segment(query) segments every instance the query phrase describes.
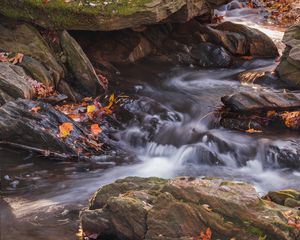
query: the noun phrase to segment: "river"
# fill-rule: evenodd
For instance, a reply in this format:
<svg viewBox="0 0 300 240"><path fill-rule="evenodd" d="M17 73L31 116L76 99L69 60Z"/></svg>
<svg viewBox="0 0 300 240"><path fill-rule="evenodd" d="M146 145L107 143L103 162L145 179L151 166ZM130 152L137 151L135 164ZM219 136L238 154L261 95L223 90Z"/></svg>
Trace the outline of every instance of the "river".
<svg viewBox="0 0 300 240"><path fill-rule="evenodd" d="M124 109L135 116L123 122L121 127L112 128L110 133L120 150L109 156L104 156L93 163L87 162L57 162L19 152L0 150L1 166L1 185L3 198L10 206L2 203L1 239L43 240L62 239L77 239L75 234L78 229L78 214L80 209L88 204L88 200L92 193L101 186L127 176L156 176L166 178L183 175L220 177L253 183L261 195L270 190L289 188L300 188L300 172L292 169L285 169L278 167L276 153L270 151L270 146L289 147L291 142L299 136L289 133L271 133L251 134L225 129L220 127L213 112L220 107L220 98L225 95L240 91L256 91L264 87L256 85L245 85L236 80L237 74L246 70L275 68L276 62L272 60L263 60L257 59L248 62L236 69L203 70L192 67L176 67L162 71L158 70L159 66L150 66L146 63L140 63L131 69L121 69L121 77L127 81L119 90L129 96L134 96L134 100L125 102ZM278 45L282 51L280 41L283 35L283 31L265 23L263 16L257 9L238 9L234 4L220 8L218 14L225 15L225 19L257 28L269 35Z"/></svg>

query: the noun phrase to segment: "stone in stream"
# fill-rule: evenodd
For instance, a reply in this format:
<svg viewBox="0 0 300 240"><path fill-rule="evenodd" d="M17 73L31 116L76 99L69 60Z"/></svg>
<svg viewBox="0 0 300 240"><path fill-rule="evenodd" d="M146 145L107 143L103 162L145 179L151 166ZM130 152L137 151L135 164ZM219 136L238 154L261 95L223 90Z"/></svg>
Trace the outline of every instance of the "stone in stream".
<svg viewBox="0 0 300 240"><path fill-rule="evenodd" d="M28 77L24 71L23 68L9 63L4 63L0 62L0 105L5 103L5 102L13 100L18 98L31 99L35 96L35 90L28 80Z"/></svg>
<svg viewBox="0 0 300 240"><path fill-rule="evenodd" d="M80 46L72 36L68 32L64 30L61 34L60 38L62 49L66 52L67 62L68 67L74 76L74 80L71 86L83 86L83 91L87 93L88 96L95 96L100 94L104 92L104 85L102 85L90 61L85 54Z"/></svg>
<svg viewBox="0 0 300 240"><path fill-rule="evenodd" d="M53 154L54 157L61 157L78 156L78 149L91 153L97 154L97 151L88 145L88 135L83 128L61 112L55 109L49 104L33 101L20 99L12 102L9 102L0 107L0 144L5 146L18 147L38 152L47 156ZM59 126L65 122L72 123L73 129L68 137L65 138L59 137ZM39 111L33 111L32 109L39 107Z"/></svg>
<svg viewBox="0 0 300 240"><path fill-rule="evenodd" d="M91 199L88 209L81 210L80 218L84 236L98 236L102 239L126 239L130 240L153 239L167 239L178 240L187 239L192 240L199 236L199 232L211 228L213 235L213 239L226 239L235 238L241 240L256 240L260 237L275 240L298 240L300 230L289 225L289 221L296 221L299 216L299 210L280 205L270 201L261 199L253 186L249 184L214 178L179 177L169 180L157 178L147 178L129 177L100 188Z"/></svg>
<svg viewBox="0 0 300 240"><path fill-rule="evenodd" d="M285 81L289 86L296 88L300 88L300 25L295 25L291 27L285 32L283 39L283 43L285 43L286 47L282 57L280 63L276 69L279 75L281 80Z"/></svg>
<svg viewBox="0 0 300 240"><path fill-rule="evenodd" d="M296 92L274 92L266 91L268 92L261 91L256 92L242 92L227 96L221 98L223 104L231 110L236 112L249 113L257 111L280 110L282 111L295 109L300 108L300 93Z"/></svg>
<svg viewBox="0 0 300 240"><path fill-rule="evenodd" d="M56 0L47 2L46 4L42 1L25 0L20 2L7 0L0 1L0 13L9 17L26 20L47 28L74 30L109 31L138 27L144 25L156 24L162 21L169 22L178 22L187 21L196 16L207 14L210 10L207 6L206 0L175 0L171 1L155 0L137 0L133 2L125 1L106 1L102 0L98 1L94 0L84 1L77 0L73 1L64 1ZM225 1L218 1L221 3Z"/></svg>

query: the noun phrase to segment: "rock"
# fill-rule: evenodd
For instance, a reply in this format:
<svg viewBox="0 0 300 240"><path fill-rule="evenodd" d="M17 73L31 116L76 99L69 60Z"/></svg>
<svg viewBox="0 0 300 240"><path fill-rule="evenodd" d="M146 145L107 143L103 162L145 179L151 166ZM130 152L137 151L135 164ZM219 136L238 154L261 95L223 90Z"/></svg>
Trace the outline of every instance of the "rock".
<svg viewBox="0 0 300 240"><path fill-rule="evenodd" d="M281 80L285 81L288 85L292 87L299 88L300 86L300 66L299 68L300 60L300 25L295 25L291 27L285 32L283 39L283 43L286 44L286 48L281 59L280 63L276 69L279 75Z"/></svg>
<svg viewBox="0 0 300 240"><path fill-rule="evenodd" d="M82 139L88 136L88 135L80 126L65 115L52 107L50 104L20 99L16 101L7 103L0 108L0 144L14 147L18 147L31 150L36 151L45 155L50 155L55 152L54 157L68 157L72 156L77 158L78 154L78 149L82 149L85 151L96 154L96 152L85 143ZM68 137L64 138L59 137L59 126L66 122L73 123L73 129ZM37 107L41 109L36 112L31 110Z"/></svg>
<svg viewBox="0 0 300 240"><path fill-rule="evenodd" d="M300 93L296 92L273 92L269 91L267 92L261 91L256 92L252 92L250 93L246 92L242 92L235 94L227 96L222 97L222 101L225 106L229 108L233 111L246 113L258 111L279 110L283 111L298 108L300 107Z"/></svg>
<svg viewBox="0 0 300 240"><path fill-rule="evenodd" d="M297 191L293 189L285 189L287 190L275 191L270 192L263 198L268 199L278 204L293 208L298 207L300 207L300 192Z"/></svg>
<svg viewBox="0 0 300 240"><path fill-rule="evenodd" d="M29 83L28 78L28 77L22 68L18 66L13 65L9 63L4 63L0 62L0 104L2 104L8 101L19 98L32 99L35 95L35 90L33 86Z"/></svg>
<svg viewBox="0 0 300 240"><path fill-rule="evenodd" d="M64 71L61 65L57 61L55 57L54 53L49 47L38 31L33 27L28 24L24 23L17 23L6 19L2 17L0 19L0 51L8 52L21 53L36 60L36 61L32 60L29 64L29 59L25 59L24 68L28 67L28 71L37 77L42 77L34 80L44 82L42 81L46 81L45 76L48 75L52 79L47 79L53 83L58 84L60 80L64 77ZM48 70L48 74L43 71L41 65ZM37 67L39 69L34 70L33 67ZM37 61L42 64L35 63Z"/></svg>
<svg viewBox="0 0 300 240"><path fill-rule="evenodd" d="M85 54L80 46L73 37L71 37L67 31L63 31L61 35L61 45L67 56L67 63L68 67L73 74L75 79L72 84L74 86L78 86L78 85L83 87L85 92L90 96L95 96L100 94L104 92L104 86L100 81L90 61Z"/></svg>
<svg viewBox="0 0 300 240"><path fill-rule="evenodd" d="M202 43L192 47L191 52L191 57L195 59L197 61L197 65L201 66L202 67L224 67L222 68L230 67L233 61L231 55L227 53L227 51L223 48L212 44L206 43Z"/></svg>
<svg viewBox="0 0 300 240"><path fill-rule="evenodd" d="M203 38L208 38L210 43L211 42L217 45L221 45L231 53L234 55L242 55L259 57L270 58L279 56L277 48L273 41L264 33L256 29L248 27L244 25L230 22L226 22L216 25L206 26L202 27L199 35Z"/></svg>
<svg viewBox="0 0 300 240"><path fill-rule="evenodd" d="M46 28L50 28L74 30L110 31L136 27L158 23L164 20L174 22L181 22L190 20L194 17L207 13L208 9L205 0L177 0L171 1L155 0L138 0L133 3L127 1L117 2L109 1L80 1L78 0L69 2L59 1L50 1L46 4L41 1L35 1L27 0L18 2L7 0L0 1L0 12L6 16L19 19L27 20ZM174 14L180 10L180 15Z"/></svg>
<svg viewBox="0 0 300 240"><path fill-rule="evenodd" d="M226 239L235 238L243 240L255 240L262 236L266 236L271 239L296 240L299 235L299 230L288 225L288 221L297 218L299 213L296 209L288 208L266 200L260 199L254 187L245 183L229 181L213 178L178 177L170 180L155 178L147 178L129 177L100 188L91 199L89 208L82 210L80 217L82 229L86 236L100 236L104 239L126 239L130 240L145 239L168 239L172 240L193 239L199 236L199 231L205 231L208 227L212 229L213 239ZM286 211L290 212L288 216L283 215Z"/></svg>

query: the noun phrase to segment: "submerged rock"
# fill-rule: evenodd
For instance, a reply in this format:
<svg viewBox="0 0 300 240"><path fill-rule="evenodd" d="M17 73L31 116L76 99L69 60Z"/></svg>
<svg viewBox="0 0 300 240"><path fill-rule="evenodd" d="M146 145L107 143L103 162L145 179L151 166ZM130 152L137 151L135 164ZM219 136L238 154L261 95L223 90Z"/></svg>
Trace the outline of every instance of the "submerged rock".
<svg viewBox="0 0 300 240"><path fill-rule="evenodd" d="M281 61L276 70L280 76L281 80L285 81L288 85L292 87L299 88L300 86L300 25L294 25L287 30L283 38L283 43L287 44L286 45L286 48L281 59Z"/></svg>
<svg viewBox="0 0 300 240"><path fill-rule="evenodd" d="M107 31L138 27L144 25L154 24L163 21L180 22L189 20L196 16L205 14L210 11L205 0L179 0L171 1L137 0L133 2L127 1L106 1L102 0L98 1L94 0L84 1L74 0L76 1L62 1L56 0L47 2L27 0L20 2L16 1L5 0L0 2L0 12L6 16L25 20L33 22L47 28L53 28L73 30L90 30Z"/></svg>
<svg viewBox="0 0 300 240"><path fill-rule="evenodd" d="M282 206L266 200L260 199L254 187L245 183L229 181L213 178L178 177L171 180L166 180L158 178L145 178L129 177L103 187L98 190L91 199L89 208L82 211L80 216L82 228L85 236L97 236L102 239L126 239L130 240L151 239L194 239L198 236L200 231L205 231L208 227L212 229L213 239L225 239L236 238L242 240L256 240L260 237L275 240L297 240L300 231L288 224L299 217L299 210ZM286 216L285 212L290 212Z"/></svg>

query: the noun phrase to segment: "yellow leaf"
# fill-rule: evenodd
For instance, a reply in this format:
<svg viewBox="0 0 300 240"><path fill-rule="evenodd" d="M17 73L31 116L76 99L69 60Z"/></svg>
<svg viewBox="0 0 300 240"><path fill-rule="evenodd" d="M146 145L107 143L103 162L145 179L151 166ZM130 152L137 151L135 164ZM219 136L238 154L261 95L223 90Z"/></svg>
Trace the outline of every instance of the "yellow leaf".
<svg viewBox="0 0 300 240"><path fill-rule="evenodd" d="M64 124L63 122L63 124L59 126L59 131L60 133L59 132L60 137L64 138L70 135L71 132L74 128L72 123L65 122Z"/></svg>
<svg viewBox="0 0 300 240"><path fill-rule="evenodd" d="M95 105L89 105L87 108L87 113L89 114L93 113L96 109Z"/></svg>

